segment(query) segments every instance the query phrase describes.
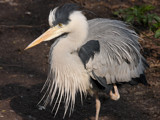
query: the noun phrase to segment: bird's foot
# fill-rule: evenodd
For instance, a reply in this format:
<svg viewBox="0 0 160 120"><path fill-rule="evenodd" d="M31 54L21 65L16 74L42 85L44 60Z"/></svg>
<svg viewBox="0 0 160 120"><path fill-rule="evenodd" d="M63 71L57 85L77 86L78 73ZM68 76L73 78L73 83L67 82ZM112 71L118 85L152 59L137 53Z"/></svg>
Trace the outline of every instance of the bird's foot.
<svg viewBox="0 0 160 120"><path fill-rule="evenodd" d="M112 100L118 100L120 97L120 93L119 95L118 89L116 85L114 85L114 92L116 93L113 93L111 89L110 94L110 96Z"/></svg>

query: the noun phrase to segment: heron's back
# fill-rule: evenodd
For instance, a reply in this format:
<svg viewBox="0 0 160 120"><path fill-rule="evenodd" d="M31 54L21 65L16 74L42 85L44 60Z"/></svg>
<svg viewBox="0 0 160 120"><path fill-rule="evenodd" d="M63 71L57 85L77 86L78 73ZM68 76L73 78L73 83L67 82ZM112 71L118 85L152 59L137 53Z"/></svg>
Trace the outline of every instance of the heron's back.
<svg viewBox="0 0 160 120"><path fill-rule="evenodd" d="M106 78L107 84L109 84L119 82L128 82L133 78L139 77L140 75L144 73L145 68L147 67L147 63L143 57L140 53L140 45L138 41L139 38L135 31L129 29L127 25L121 21L115 20L105 19L100 18L96 19L93 19L88 21L89 27L89 32L88 36L87 41L93 40L97 40L99 42L100 46L100 52L97 54L95 54L94 58L89 60L86 64L86 69L88 69L88 71L93 71L89 73L94 79L94 77L93 73L99 77Z"/></svg>

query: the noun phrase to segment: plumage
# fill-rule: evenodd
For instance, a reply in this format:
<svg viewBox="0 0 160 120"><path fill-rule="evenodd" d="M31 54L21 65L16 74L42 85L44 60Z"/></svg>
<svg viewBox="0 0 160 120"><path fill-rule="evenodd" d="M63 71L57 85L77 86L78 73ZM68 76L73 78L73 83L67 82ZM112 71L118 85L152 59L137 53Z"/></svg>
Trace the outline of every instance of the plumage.
<svg viewBox="0 0 160 120"><path fill-rule="evenodd" d="M99 54L95 54L94 59L90 59L88 63L86 65L86 69L91 72L89 72L92 77L94 78L92 71L92 69L97 76L105 77L106 79L107 84L110 84L118 82L129 82L133 78L139 77L144 71L148 66L146 63L145 59L143 57L140 53L140 44L138 43L138 39L140 39L136 33L132 30L128 29L126 25L123 22L115 20L103 19L94 19L88 21L89 25L89 34L87 40L93 39L97 39L99 41L100 47L100 52Z"/></svg>
<svg viewBox="0 0 160 120"><path fill-rule="evenodd" d="M58 23L67 24L69 21L69 15L76 10L80 9L79 8L79 6L72 4L66 4L66 5L58 7L56 10L55 15L55 21L52 20L53 24L53 25L57 25Z"/></svg>
<svg viewBox="0 0 160 120"><path fill-rule="evenodd" d="M100 46L98 41L96 40L91 40L89 41L82 46L81 47L79 51L78 49L78 54L85 67L86 67L86 63L88 63L89 59L93 59L95 54L100 52Z"/></svg>
<svg viewBox="0 0 160 120"><path fill-rule="evenodd" d="M100 102L98 98L98 94L99 90L110 94L112 100L118 100L120 96L117 88L116 84L126 82L124 83L136 84L140 82L144 84L148 84L145 78L144 71L148 66L146 61L140 52L140 45L138 41L139 37L134 30L130 30L126 24L122 21L106 19L102 18L98 18L87 21L86 17L82 13L75 4L66 4L56 8L50 12L49 17L49 25L52 27L33 42L25 49L27 49L36 45L43 41L50 40L54 38L57 38L51 47L49 57L49 71L47 80L43 88L46 92L41 100L44 100L44 106L55 104L53 106L53 111L56 107L55 116L59 108L60 103L64 98L64 109L65 107L64 117L70 106L70 114L73 112L75 101L76 94L79 92L81 96L81 101L84 93L84 97L89 93L96 96L96 120L98 120L99 113L100 107ZM136 78L140 78L139 81L135 80ZM114 88L115 93L111 92ZM53 31L53 35L49 34Z"/></svg>

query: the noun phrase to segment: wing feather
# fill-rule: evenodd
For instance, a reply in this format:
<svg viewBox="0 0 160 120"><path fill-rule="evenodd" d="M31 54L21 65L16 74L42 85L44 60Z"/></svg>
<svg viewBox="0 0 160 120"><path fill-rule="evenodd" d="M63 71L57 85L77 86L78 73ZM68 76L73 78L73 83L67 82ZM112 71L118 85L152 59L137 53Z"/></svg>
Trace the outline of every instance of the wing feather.
<svg viewBox="0 0 160 120"><path fill-rule="evenodd" d="M140 45L138 41L139 37L136 33L135 31L128 29L128 26L124 23L120 21L115 20L103 19L95 19L88 21L89 25L89 34L87 40L87 42L91 40L96 40L99 42L100 48L100 52L94 54L94 58L90 58L85 65L86 68L91 77L95 79L95 75L101 78L105 78L106 79L106 83L109 84L120 82L127 82L131 81L132 78L136 78L143 74L148 65L146 61L140 53Z"/></svg>

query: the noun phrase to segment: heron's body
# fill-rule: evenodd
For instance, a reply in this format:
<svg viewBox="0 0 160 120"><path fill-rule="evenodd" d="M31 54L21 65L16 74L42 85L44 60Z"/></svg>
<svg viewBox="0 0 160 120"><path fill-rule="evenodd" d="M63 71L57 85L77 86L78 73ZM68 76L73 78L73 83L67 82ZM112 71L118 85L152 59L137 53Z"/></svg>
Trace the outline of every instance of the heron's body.
<svg viewBox="0 0 160 120"><path fill-rule="evenodd" d="M45 38L45 40L54 38L58 36L63 35L57 39L51 47L50 52L50 69L47 80L44 86L47 88L46 94L44 95L45 101L45 106L52 103L54 99L56 100L54 106L58 110L60 103L63 97L65 103L65 114L69 106L71 107L71 111L73 110L75 102L75 97L78 91L82 96L82 93L86 95L90 91L92 93L97 95L98 91L96 90L103 88L102 90L108 89L110 85L114 85L117 83L128 82L132 82L132 79L140 77L144 72L147 66L146 61L140 53L140 46L138 42L139 36L132 30L128 29L126 25L121 21L105 19L95 19L87 21L84 15L73 6L70 3L61 7L55 9L50 13L49 18L49 22L50 26L55 26L59 25L60 27L55 29L61 29L61 30L57 30L54 36L52 36L52 27L46 33L39 37L36 41ZM96 119L98 119L98 115L100 107L97 107ZM141 83L147 84L146 80L142 79ZM61 28L60 23L64 24L64 27ZM101 105L99 101L96 101L97 105ZM118 91L116 88L115 91L118 95ZM55 98L56 93L59 95ZM31 44L35 44L34 42Z"/></svg>

